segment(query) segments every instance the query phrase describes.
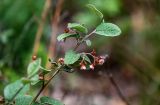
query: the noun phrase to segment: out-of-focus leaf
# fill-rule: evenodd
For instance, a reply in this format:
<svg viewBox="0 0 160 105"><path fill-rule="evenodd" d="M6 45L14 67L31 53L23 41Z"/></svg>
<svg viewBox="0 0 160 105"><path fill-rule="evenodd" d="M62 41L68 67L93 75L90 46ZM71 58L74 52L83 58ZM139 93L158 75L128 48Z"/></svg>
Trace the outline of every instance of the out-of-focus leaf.
<svg viewBox="0 0 160 105"><path fill-rule="evenodd" d="M95 33L99 35L107 36L111 36L111 37L120 35L121 34L121 30L117 25L110 23L101 23L96 29Z"/></svg>
<svg viewBox="0 0 160 105"><path fill-rule="evenodd" d="M33 98L32 96L26 95L24 96L23 96L16 98L15 103L15 105L29 105L31 102Z"/></svg>
<svg viewBox="0 0 160 105"><path fill-rule="evenodd" d="M98 16L102 19L103 18L103 14L93 5L92 4L88 4L87 7L91 10Z"/></svg>
<svg viewBox="0 0 160 105"><path fill-rule="evenodd" d="M32 81L30 79L26 78L22 78L21 80L23 84L28 84Z"/></svg>
<svg viewBox="0 0 160 105"><path fill-rule="evenodd" d="M34 102L32 105L45 105L42 103Z"/></svg>
<svg viewBox="0 0 160 105"><path fill-rule="evenodd" d="M42 104L49 105L65 105L63 103L58 100L48 97L41 97L40 100Z"/></svg>
<svg viewBox="0 0 160 105"><path fill-rule="evenodd" d="M22 95L26 94L29 90L29 85L25 85L25 87L19 79L18 81L17 81L6 86L4 90L4 96L6 100L11 100L17 93L18 92L19 92L17 96L15 98L21 97Z"/></svg>
<svg viewBox="0 0 160 105"><path fill-rule="evenodd" d="M66 64L74 64L77 60L78 62L79 57L80 59L80 54L76 54L73 50L69 50L71 51L66 52L64 60L65 65Z"/></svg>
<svg viewBox="0 0 160 105"><path fill-rule="evenodd" d="M73 18L73 20L78 22L79 23L85 24L85 26L91 29L91 28L95 27L95 24L97 24L101 21L100 20L98 16L94 16L91 14L87 12L84 12L76 14Z"/></svg>
<svg viewBox="0 0 160 105"><path fill-rule="evenodd" d="M38 74L34 76L30 79L31 81L31 85L34 85L38 83L39 81L40 83L39 76Z"/></svg>
<svg viewBox="0 0 160 105"><path fill-rule="evenodd" d="M99 9L109 16L114 16L118 14L119 12L120 14L122 4L121 6L121 3L123 3L119 0L88 0L91 2L88 2L94 5Z"/></svg>
<svg viewBox="0 0 160 105"><path fill-rule="evenodd" d="M10 29L5 31L1 33L0 34L0 41L4 44L5 44L9 41L9 37L13 35L13 31L14 30Z"/></svg>
<svg viewBox="0 0 160 105"><path fill-rule="evenodd" d="M88 33L88 29L82 25L78 23L68 23L68 28L74 29L80 32L84 33Z"/></svg>
<svg viewBox="0 0 160 105"><path fill-rule="evenodd" d="M79 34L72 34L68 33L64 33L60 35L57 37L58 42L59 41L63 40L70 37L72 37L79 38Z"/></svg>
<svg viewBox="0 0 160 105"><path fill-rule="evenodd" d="M41 59L38 59L34 61L29 64L27 71L28 77L31 77L35 75L39 70L41 66L40 67L41 63Z"/></svg>

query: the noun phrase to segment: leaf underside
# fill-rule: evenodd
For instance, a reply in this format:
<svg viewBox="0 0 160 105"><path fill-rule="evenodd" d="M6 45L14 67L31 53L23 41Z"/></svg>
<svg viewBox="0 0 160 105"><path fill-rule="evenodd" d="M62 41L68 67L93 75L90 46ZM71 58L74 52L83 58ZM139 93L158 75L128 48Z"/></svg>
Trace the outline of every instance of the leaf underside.
<svg viewBox="0 0 160 105"><path fill-rule="evenodd" d="M87 32L88 34L88 29L82 25L78 23L68 23L68 28L72 29L76 29L75 30L86 34Z"/></svg>
<svg viewBox="0 0 160 105"><path fill-rule="evenodd" d="M73 37L78 38L79 36L79 34L72 34L68 33L64 33L60 35L57 37L57 38L58 41L62 41L66 39L66 38Z"/></svg>

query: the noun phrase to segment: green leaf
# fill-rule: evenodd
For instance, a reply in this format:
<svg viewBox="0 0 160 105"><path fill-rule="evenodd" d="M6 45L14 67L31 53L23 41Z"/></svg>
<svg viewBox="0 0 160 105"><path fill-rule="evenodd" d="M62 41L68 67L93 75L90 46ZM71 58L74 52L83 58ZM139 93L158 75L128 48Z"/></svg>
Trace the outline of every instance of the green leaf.
<svg viewBox="0 0 160 105"><path fill-rule="evenodd" d="M42 103L34 102L32 105L45 105Z"/></svg>
<svg viewBox="0 0 160 105"><path fill-rule="evenodd" d="M103 18L103 14L93 5L91 4L89 4L86 6L98 16L102 19Z"/></svg>
<svg viewBox="0 0 160 105"><path fill-rule="evenodd" d="M45 68L41 66L40 68L43 73L43 74L47 74L47 73L51 72L51 69L45 69ZM56 62L55 63L56 65Z"/></svg>
<svg viewBox="0 0 160 105"><path fill-rule="evenodd" d="M15 105L29 105L31 102L33 98L31 97L33 96L26 95L24 96L18 97L15 101Z"/></svg>
<svg viewBox="0 0 160 105"><path fill-rule="evenodd" d="M91 41L90 40L86 40L86 42L87 46L91 46Z"/></svg>
<svg viewBox="0 0 160 105"><path fill-rule="evenodd" d="M91 64L91 62L89 58L86 54L82 54L81 56L83 59Z"/></svg>
<svg viewBox="0 0 160 105"><path fill-rule="evenodd" d="M27 71L28 77L31 77L35 75L39 70L41 66L40 67L41 63L41 59L38 59L34 61L29 64Z"/></svg>
<svg viewBox="0 0 160 105"><path fill-rule="evenodd" d="M95 33L99 35L107 36L111 36L111 37L120 35L121 34L121 30L120 29L117 25L110 23L101 23L96 29Z"/></svg>
<svg viewBox="0 0 160 105"><path fill-rule="evenodd" d="M84 55L84 57L85 61L89 62L90 64L91 62L88 56L86 55Z"/></svg>
<svg viewBox="0 0 160 105"><path fill-rule="evenodd" d="M31 81L31 85L34 85L38 83L39 81L40 83L39 76L38 74L34 76L30 79Z"/></svg>
<svg viewBox="0 0 160 105"><path fill-rule="evenodd" d="M68 28L74 29L80 32L84 33L88 33L88 29L82 25L78 23L68 23Z"/></svg>
<svg viewBox="0 0 160 105"><path fill-rule="evenodd" d="M65 39L71 37L79 38L80 37L79 34L72 34L68 33L64 33L62 34L57 37L58 42L59 41L60 41Z"/></svg>
<svg viewBox="0 0 160 105"><path fill-rule="evenodd" d="M41 103L45 104L46 105L65 105L63 103L58 100L50 98L51 97L41 97L40 99Z"/></svg>
<svg viewBox="0 0 160 105"><path fill-rule="evenodd" d="M45 105L37 102L35 102L31 105Z"/></svg>
<svg viewBox="0 0 160 105"><path fill-rule="evenodd" d="M23 84L27 84L31 83L31 80L28 78L23 77L21 80Z"/></svg>
<svg viewBox="0 0 160 105"><path fill-rule="evenodd" d="M65 65L66 64L74 64L77 60L78 62L79 57L80 59L80 54L76 54L74 51L70 50L71 51L66 52L64 60Z"/></svg>
<svg viewBox="0 0 160 105"><path fill-rule="evenodd" d="M25 87L19 79L18 81L17 81L6 86L4 90L4 95L5 99L10 100L12 100L12 98L16 97L14 98L16 98L19 97L25 94L29 91L29 85L25 85ZM18 92L20 92L18 94L16 93ZM17 96L15 97L15 95L17 94Z"/></svg>
<svg viewBox="0 0 160 105"><path fill-rule="evenodd" d="M2 44L7 44L7 42L8 42L10 37L13 35L14 31L13 29L9 29L5 31L0 33L0 42L4 43Z"/></svg>

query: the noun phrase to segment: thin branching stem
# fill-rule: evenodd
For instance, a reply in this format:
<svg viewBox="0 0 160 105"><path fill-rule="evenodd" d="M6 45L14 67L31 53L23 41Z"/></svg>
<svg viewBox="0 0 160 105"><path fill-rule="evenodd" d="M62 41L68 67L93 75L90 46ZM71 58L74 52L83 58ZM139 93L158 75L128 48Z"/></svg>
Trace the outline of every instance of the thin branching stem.
<svg viewBox="0 0 160 105"><path fill-rule="evenodd" d="M93 35L93 32L94 34L96 30L93 30L93 31L84 37L81 41L77 42L77 44L74 49L74 51L87 39L92 35Z"/></svg>
<svg viewBox="0 0 160 105"><path fill-rule="evenodd" d="M57 69L49 80L43 85L42 86L41 88L35 97L30 104L31 105L32 105L32 103L36 101L39 96L48 85L51 81L59 72L61 68L61 66L58 68Z"/></svg>

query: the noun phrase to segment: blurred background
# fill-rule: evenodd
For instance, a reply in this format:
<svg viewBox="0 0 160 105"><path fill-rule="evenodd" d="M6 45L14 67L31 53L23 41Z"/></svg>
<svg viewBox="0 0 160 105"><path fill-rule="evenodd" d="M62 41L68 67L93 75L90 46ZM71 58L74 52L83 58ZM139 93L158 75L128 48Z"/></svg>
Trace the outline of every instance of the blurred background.
<svg viewBox="0 0 160 105"><path fill-rule="evenodd" d="M160 97L160 21L160 0L0 0L0 94L3 94L3 90L4 86L26 75L27 66L32 59L32 55L42 58L42 64L44 67L48 65L48 58L52 58L63 57L66 50L71 49L75 44L75 39L68 40L64 43L56 42L56 36L59 34L64 32L68 22L78 22L86 25L90 31L96 27L100 23L99 19L90 12L88 10L85 5L89 3L95 5L104 15L106 22L111 22L117 24L122 30L121 36L111 38L109 37L100 37L95 35L92 39L92 46L88 48L84 43L77 51L84 51L89 52L95 49L98 54L108 54L109 57L103 67L96 67L94 71L81 71L79 70L73 74L63 73L58 76L45 93L46 94L63 101L67 105L125 105L125 102L119 97L118 93L106 74L108 70L112 74L115 81L124 96L131 105L160 105L159 95ZM32 94L36 93L38 89L34 88L37 90L32 92Z"/></svg>

